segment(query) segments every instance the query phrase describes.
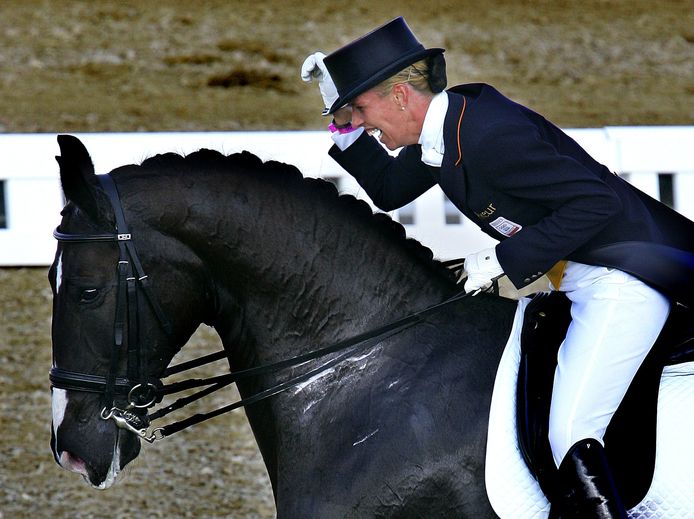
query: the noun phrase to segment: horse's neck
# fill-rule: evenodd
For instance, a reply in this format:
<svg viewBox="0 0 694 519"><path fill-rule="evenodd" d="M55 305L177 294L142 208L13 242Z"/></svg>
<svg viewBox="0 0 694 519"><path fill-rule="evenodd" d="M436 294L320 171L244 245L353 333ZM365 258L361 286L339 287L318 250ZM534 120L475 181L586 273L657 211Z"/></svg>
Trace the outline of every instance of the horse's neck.
<svg viewBox="0 0 694 519"><path fill-rule="evenodd" d="M431 266L408 251L403 240L364 217L355 218L354 210L366 210L347 206L334 198L316 196L297 184L288 188L257 180L253 175L198 173L147 178L147 190L136 179L128 186L127 209L145 218L146 224L181 241L197 256L208 271L217 293L216 315L209 318L228 347L239 351L237 343L242 342L246 350L238 359L242 365L268 362L349 337L441 301L452 289L442 275L435 275Z"/></svg>
<svg viewBox="0 0 694 519"><path fill-rule="evenodd" d="M257 266L252 285L244 293L246 322L257 341L267 344L271 349L258 352L258 356L269 360L349 337L417 310L442 299L444 292L441 280L433 281L425 270L412 267L384 244L343 242L331 235L334 230L339 237L339 223L315 230L316 238L308 243L295 239L293 230L286 229L260 246L261 254L254 250L247 257Z"/></svg>
<svg viewBox="0 0 694 519"><path fill-rule="evenodd" d="M254 354L255 362L266 362L347 337L402 316L441 300L450 288L442 276L436 276L426 262L415 259L401 240L395 239L379 230L378 226L354 221L347 210L336 210L324 202L313 203L294 194L272 189L259 194L253 192L254 187L244 185L241 189L231 186L223 196L211 193L204 195L208 203L189 204L201 215L189 214L192 234L199 243L208 263L212 263L224 314L243 312L243 324L224 331L224 323L218 328L228 341L238 340L239 333L259 348ZM210 203L219 198L223 203Z"/></svg>

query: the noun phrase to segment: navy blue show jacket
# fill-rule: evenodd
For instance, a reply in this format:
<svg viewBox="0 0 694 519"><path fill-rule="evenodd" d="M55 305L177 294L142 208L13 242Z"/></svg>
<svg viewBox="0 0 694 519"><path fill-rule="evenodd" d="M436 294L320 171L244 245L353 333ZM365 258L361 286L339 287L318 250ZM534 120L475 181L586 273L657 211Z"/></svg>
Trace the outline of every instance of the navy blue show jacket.
<svg viewBox="0 0 694 519"><path fill-rule="evenodd" d="M444 124L444 156L440 169L421 163L421 145L403 147L397 157L390 156L376 139L364 133L344 152L334 145L328 153L345 169L354 176L379 208L388 211L405 206L437 183L458 209L490 236L500 241L496 247L497 257L505 273L517 288L525 286L545 273L561 259L616 268L632 273L675 299L691 303L694 273L694 223L641 192L597 162L569 136L539 114L507 98L487 84L464 84L448 90L449 105Z"/></svg>

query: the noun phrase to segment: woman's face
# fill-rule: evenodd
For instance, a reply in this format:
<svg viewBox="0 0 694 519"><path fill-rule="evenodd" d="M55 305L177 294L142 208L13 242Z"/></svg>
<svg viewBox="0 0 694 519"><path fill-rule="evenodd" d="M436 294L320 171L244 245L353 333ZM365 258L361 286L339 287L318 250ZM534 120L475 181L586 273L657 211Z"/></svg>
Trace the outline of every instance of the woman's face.
<svg viewBox="0 0 694 519"><path fill-rule="evenodd" d="M363 127L366 131L375 136L390 150L394 150L400 147L418 142L421 131L421 121L416 121L413 117L413 113L405 108L403 111L404 102L392 93L384 95L373 89L360 95L351 102L352 114L352 127Z"/></svg>

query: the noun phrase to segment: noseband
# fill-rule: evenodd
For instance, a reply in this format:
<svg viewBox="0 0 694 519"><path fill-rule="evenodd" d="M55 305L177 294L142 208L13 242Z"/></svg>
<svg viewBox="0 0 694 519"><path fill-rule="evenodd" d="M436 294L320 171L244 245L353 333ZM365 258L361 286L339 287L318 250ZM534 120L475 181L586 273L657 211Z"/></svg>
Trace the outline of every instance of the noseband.
<svg viewBox="0 0 694 519"><path fill-rule="evenodd" d="M140 341L139 319L142 296L149 304L164 331L170 336L172 330L170 322L152 292L148 277L144 272L125 218L116 185L110 175L97 175L99 180L112 206L116 221L116 233L84 234L63 233L57 228L52 235L60 242L72 243L115 242L119 246L118 274L114 328L114 338L111 350L108 376L91 375L54 367L50 370L49 378L53 387L102 394L102 419L114 418L120 426L130 429L129 425L140 431L147 421L141 410L151 407L161 399L158 389L161 385L160 381L149 377L147 362L148 356ZM127 333L127 377L118 376L118 365ZM116 400L128 402L125 409L116 408ZM119 418L125 419L125 425L119 424Z"/></svg>

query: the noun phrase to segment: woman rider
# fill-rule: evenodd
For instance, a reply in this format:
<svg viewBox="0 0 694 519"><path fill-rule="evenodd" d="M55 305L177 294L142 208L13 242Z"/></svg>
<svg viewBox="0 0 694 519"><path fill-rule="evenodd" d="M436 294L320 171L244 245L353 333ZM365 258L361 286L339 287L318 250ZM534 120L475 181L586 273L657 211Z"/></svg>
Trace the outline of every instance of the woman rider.
<svg viewBox="0 0 694 519"><path fill-rule="evenodd" d="M467 257L465 291L483 290L504 273L518 289L547 273L553 289L564 291L572 303L572 321L559 352L550 413L549 442L565 491L554 507L565 517L626 517L602 449L604 432L642 362L653 345L668 316L672 299L691 304L694 236L692 222L640 192L593 159L578 144L542 116L508 99L487 84L463 84L447 90L443 48L424 49L401 16L326 56L318 52L307 57L301 71L304 81L317 79L325 106L324 115L333 114L331 156L360 183L378 207L387 211L405 206L437 183L458 209L500 243ZM402 148L396 158L386 153L381 144L391 150Z"/></svg>

